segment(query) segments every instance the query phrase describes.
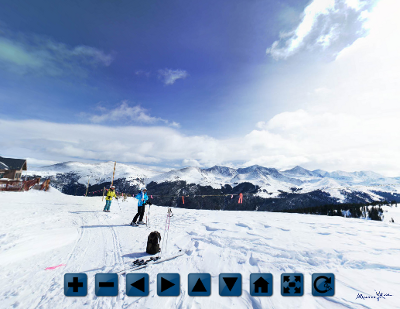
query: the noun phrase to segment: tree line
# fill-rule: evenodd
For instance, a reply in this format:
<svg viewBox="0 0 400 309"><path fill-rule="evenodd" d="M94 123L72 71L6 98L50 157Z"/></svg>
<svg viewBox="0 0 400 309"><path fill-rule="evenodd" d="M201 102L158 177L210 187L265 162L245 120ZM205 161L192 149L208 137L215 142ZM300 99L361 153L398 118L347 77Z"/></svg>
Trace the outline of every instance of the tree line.
<svg viewBox="0 0 400 309"><path fill-rule="evenodd" d="M300 208L285 210L282 212L290 213L311 214L333 216L338 216L356 218L367 218L378 221L382 221L383 217L383 211L381 207L385 205L389 205L397 207L397 201L391 201L386 200L382 201L375 201L367 203L352 203L334 204L330 204L319 206ZM390 222L394 222L393 218Z"/></svg>

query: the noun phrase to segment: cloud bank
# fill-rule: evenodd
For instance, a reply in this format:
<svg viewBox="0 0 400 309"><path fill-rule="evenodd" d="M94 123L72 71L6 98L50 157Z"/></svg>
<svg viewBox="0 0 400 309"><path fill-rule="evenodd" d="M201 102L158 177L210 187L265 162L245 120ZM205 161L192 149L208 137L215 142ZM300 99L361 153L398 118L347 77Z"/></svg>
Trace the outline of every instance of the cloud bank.
<svg viewBox="0 0 400 309"><path fill-rule="evenodd" d="M8 153L19 153L19 156L26 156L41 160L113 160L146 164L157 164L166 166L178 163L182 165L203 166L224 165L230 161L239 166L247 166L255 164L279 168L287 168L299 165L312 169L343 170L351 171L358 170L371 170L391 176L400 176L400 164L398 157L400 146L397 142L400 136L396 117L366 121L360 118L343 114L326 113L322 114L310 114L303 110L292 112L286 112L277 115L267 122L257 124L258 128L245 135L227 139L218 139L207 136L185 136L175 129L168 127L152 126L148 127L128 126L112 127L101 125L60 124L33 120L19 121L0 120L0 131L9 133L0 137L1 148Z"/></svg>
<svg viewBox="0 0 400 309"><path fill-rule="evenodd" d="M353 41L358 37L363 36L366 32L362 25L364 18L374 1L347 0L314 0L304 9L301 22L296 28L290 31L284 31L280 33L280 39L276 41L265 51L272 56L275 60L285 59L303 50L312 50L316 49L323 50L331 47L333 54Z"/></svg>

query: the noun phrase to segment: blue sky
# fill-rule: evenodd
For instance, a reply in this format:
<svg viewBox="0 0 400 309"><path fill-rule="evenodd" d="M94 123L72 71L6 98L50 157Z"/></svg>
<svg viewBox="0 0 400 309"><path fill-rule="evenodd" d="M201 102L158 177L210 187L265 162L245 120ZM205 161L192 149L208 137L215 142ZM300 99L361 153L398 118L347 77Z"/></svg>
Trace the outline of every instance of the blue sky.
<svg viewBox="0 0 400 309"><path fill-rule="evenodd" d="M36 118L51 121L84 123L86 119L76 119L77 112L95 113L98 105L113 109L127 99L131 106L140 105L155 117L159 117L180 123L182 130L189 134L208 134L214 136L227 136L234 131L241 132L237 125L252 127L248 122L256 120L250 106L240 98L232 97L232 93L262 76L269 77L265 71L261 73L253 68L270 64L273 70L274 60L266 55L265 50L274 40L282 27L294 26L291 19L282 17L281 10L289 9L299 14L307 1L294 1L286 3L259 1L193 1L189 2L177 1L168 2L162 1L104 1L62 2L55 5L51 1L27 2L7 2L0 15L4 36L14 42L18 42L25 48L37 53L49 50L48 44L63 44L63 48L70 53L79 46L85 46L95 49L103 58L88 54L62 59L60 55L46 66L56 66L60 72L43 72L43 67L26 69L16 76L14 71L1 74L3 87L2 91L15 102L7 110L7 116L19 118ZM165 70L164 80L160 75L160 70ZM61 54L60 47L53 52ZM175 73L175 79L166 80ZM20 95L22 85L24 94Z"/></svg>
<svg viewBox="0 0 400 309"><path fill-rule="evenodd" d="M228 165L233 166L257 164L285 169L297 165L312 169L374 170L386 174L400 174L400 165L394 157L399 148L391 142L398 137L395 128L385 125L398 115L398 92L393 82L398 79L396 54L395 17L389 17L397 2L389 0L373 1L348 0L277 1L104 1L15 1L3 3L0 13L0 129L14 132L0 138L2 156L26 157L31 164L43 164L71 160L92 162L112 160L128 163L165 167ZM388 26L382 29L383 19ZM375 148L383 152L378 156Z"/></svg>

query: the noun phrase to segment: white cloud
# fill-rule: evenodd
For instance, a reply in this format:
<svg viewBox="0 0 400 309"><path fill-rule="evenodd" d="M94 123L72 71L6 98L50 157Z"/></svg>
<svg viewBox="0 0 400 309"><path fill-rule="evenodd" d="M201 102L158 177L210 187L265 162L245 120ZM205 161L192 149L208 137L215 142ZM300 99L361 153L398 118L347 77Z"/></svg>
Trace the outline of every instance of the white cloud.
<svg viewBox="0 0 400 309"><path fill-rule="evenodd" d="M182 165L186 167L187 166L201 167L201 165L197 160L191 159L185 159L182 161Z"/></svg>
<svg viewBox="0 0 400 309"><path fill-rule="evenodd" d="M176 128L180 128L180 124L176 122L173 121L170 125L171 126Z"/></svg>
<svg viewBox="0 0 400 309"><path fill-rule="evenodd" d="M24 74L28 73L39 74L44 74L52 76L59 76L65 74L74 74L83 76L87 74L87 66L94 67L98 65L110 66L115 57L111 54L107 54L101 50L94 47L82 45L72 47L45 37L37 35L30 35L16 34L5 30L0 32L0 67L14 73Z"/></svg>
<svg viewBox="0 0 400 309"><path fill-rule="evenodd" d="M361 17L366 15L362 9L366 6L370 7L372 3L363 2L356 0L314 0L304 9L301 22L294 30L281 32L280 39L272 43L271 47L268 48L266 52L271 55L274 59L285 59L295 54L304 49L311 50L320 47L324 49L334 45L333 54L336 52L337 47L343 47L358 37L363 36Z"/></svg>
<svg viewBox="0 0 400 309"><path fill-rule="evenodd" d="M106 54L102 51L93 47L81 45L76 47L71 50L69 50L65 47L64 53L74 55L72 56L80 57L80 58L92 63L101 63L106 66L110 65L114 59L112 55L108 55Z"/></svg>
<svg viewBox="0 0 400 309"><path fill-rule="evenodd" d="M314 88L314 93L317 94L322 94L322 95L326 94L330 94L331 92L331 90L325 87L320 87L315 89Z"/></svg>
<svg viewBox="0 0 400 309"><path fill-rule="evenodd" d="M306 157L300 156L289 157L284 155L273 155L269 156L261 156L254 159L252 159L244 163L243 166L246 167L250 166L257 165L268 167L273 167L281 169L290 168L296 166L305 166L308 162L309 164L310 159Z"/></svg>
<svg viewBox="0 0 400 309"><path fill-rule="evenodd" d="M100 115L94 115L89 117L90 122L99 123L111 121L123 121L128 120L139 123L154 124L160 122L173 127L179 128L179 123L173 122L157 117L153 117L148 114L147 110L143 108L139 105L133 106L129 106L128 101L124 100L126 101L122 101L121 105L113 109L108 109L103 106L99 106L98 109L103 113ZM82 116L87 116L86 114L82 114Z"/></svg>
<svg viewBox="0 0 400 309"><path fill-rule="evenodd" d="M324 49L330 46L332 42L332 41L336 40L339 36L338 29L338 25L331 25L333 26L329 29L329 33L327 34L322 34L317 38L316 43L317 45L321 45L323 49Z"/></svg>
<svg viewBox="0 0 400 309"><path fill-rule="evenodd" d="M27 159L26 157L28 169L33 166L42 166L51 165L59 163L58 161L48 160L42 160L28 157Z"/></svg>
<svg viewBox="0 0 400 309"><path fill-rule="evenodd" d="M260 129L264 129L266 127L266 123L263 121L258 122L256 124L256 128Z"/></svg>
<svg viewBox="0 0 400 309"><path fill-rule="evenodd" d="M188 75L187 71L178 69L176 70L168 69L158 70L159 77L164 83L166 85L170 85L174 84L176 80L186 78Z"/></svg>
<svg viewBox="0 0 400 309"><path fill-rule="evenodd" d="M346 0L345 2L347 5L348 6L358 11L363 8L364 5L362 1L358 0Z"/></svg>

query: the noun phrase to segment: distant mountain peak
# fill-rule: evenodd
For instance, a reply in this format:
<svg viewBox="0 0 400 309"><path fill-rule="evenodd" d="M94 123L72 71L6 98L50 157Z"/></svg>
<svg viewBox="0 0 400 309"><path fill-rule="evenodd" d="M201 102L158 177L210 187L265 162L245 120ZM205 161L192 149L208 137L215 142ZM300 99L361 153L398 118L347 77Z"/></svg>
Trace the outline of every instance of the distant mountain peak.
<svg viewBox="0 0 400 309"><path fill-rule="evenodd" d="M218 166L216 165L210 168L204 169L203 170L210 173L217 173L225 175L233 175L237 173L235 169L229 167L223 166Z"/></svg>
<svg viewBox="0 0 400 309"><path fill-rule="evenodd" d="M315 169L317 170L313 170L312 173L316 176L321 177L325 177L329 175L330 174L326 171L319 169Z"/></svg>
<svg viewBox="0 0 400 309"><path fill-rule="evenodd" d="M295 167L290 170L292 171L305 171L309 172L310 171L306 169L298 165L296 166Z"/></svg>
<svg viewBox="0 0 400 309"><path fill-rule="evenodd" d="M300 166L295 166L294 168L287 170L283 171L282 173L294 176L315 176L312 172Z"/></svg>

